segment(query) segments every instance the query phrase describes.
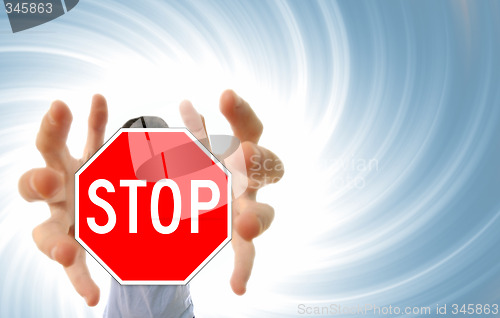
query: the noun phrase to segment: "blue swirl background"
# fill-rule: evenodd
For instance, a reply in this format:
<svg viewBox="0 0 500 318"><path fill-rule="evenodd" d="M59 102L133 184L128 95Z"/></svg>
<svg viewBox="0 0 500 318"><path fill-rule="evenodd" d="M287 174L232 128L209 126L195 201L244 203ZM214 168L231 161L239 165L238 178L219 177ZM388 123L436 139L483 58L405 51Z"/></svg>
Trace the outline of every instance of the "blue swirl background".
<svg viewBox="0 0 500 318"><path fill-rule="evenodd" d="M94 277L102 289L101 304L89 309L73 290L62 269L39 252L31 239L31 229L48 217L48 210L42 203L28 204L19 197L16 186L18 177L29 168L44 165L33 144L39 123L51 100L62 99L73 109L74 121L68 145L77 157L81 152L91 94L99 91L107 97L111 111L108 136L128 119L138 115L162 115L172 126L181 125L176 104L188 97L205 116L211 133L231 133L217 109L218 95L231 86L252 104L266 126L262 144L274 150L285 161L286 175L283 181L264 190L258 198L275 206L277 216L271 229L256 241L258 253L252 278L245 297L232 296L228 283L232 266L232 250L227 246L191 283L197 317L278 317L307 316L299 308L332 305L423 306L500 303L500 68L500 1L107 1L87 0L59 19L27 31L12 35L5 11L0 11L0 181L0 317L101 317L109 287L109 275L92 260L88 260Z"/></svg>

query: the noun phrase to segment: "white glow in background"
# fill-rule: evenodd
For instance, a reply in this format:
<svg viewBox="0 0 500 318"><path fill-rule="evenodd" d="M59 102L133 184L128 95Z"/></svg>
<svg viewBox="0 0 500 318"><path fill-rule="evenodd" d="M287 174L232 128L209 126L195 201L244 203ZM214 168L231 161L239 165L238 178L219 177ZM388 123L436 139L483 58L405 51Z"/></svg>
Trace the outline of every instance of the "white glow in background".
<svg viewBox="0 0 500 318"><path fill-rule="evenodd" d="M44 164L33 145L40 120L52 100L64 99L73 110L74 120L69 142L72 152L79 156L86 133L86 120L92 93L100 92L108 98L110 113L108 137L128 119L141 115L161 116L172 126L181 126L177 105L182 99L190 99L206 119L210 134L230 133L230 128L218 111L218 97L225 88L232 88L251 103L265 125L262 145L275 151L285 162L286 174L282 182L263 190L258 198L275 206L277 216L271 229L256 241L258 259L245 297L233 296L228 283L232 268L232 250L227 246L191 283L196 317L288 317L297 315L297 305L361 304L427 306L448 302L483 303L500 301L499 222L500 102L499 77L500 5L494 1L397 1L387 2L355 1L85 1L57 20L25 32L11 35L5 12L0 13L0 172L0 317L101 317L109 286L109 274L91 260L92 273L102 288L101 303L97 308L87 308L71 286L62 269L36 250L30 230L49 215L45 205L24 203L17 193L17 180L24 170Z"/></svg>

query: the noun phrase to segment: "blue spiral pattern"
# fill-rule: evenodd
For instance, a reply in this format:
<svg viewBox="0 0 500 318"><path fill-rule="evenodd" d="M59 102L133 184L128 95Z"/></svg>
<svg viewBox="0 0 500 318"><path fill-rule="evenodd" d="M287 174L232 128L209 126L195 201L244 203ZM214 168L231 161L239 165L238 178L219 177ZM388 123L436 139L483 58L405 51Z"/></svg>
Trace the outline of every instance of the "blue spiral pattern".
<svg viewBox="0 0 500 318"><path fill-rule="evenodd" d="M99 91L108 98L111 113L108 136L129 118L144 115L163 116L171 126L181 125L176 104L188 97L205 116L211 133L230 133L230 129L217 110L218 95L227 87L233 88L251 103L266 127L261 143L283 157L287 173L280 183L264 189L258 198L275 206L277 216L271 229L256 241L257 256L247 295L240 297L232 295L228 283L232 267L232 250L227 247L191 282L196 315L202 317L279 317L308 316L299 313L299 305L314 306L374 304L378 306L433 306L437 304L500 303L500 89L500 1L242 1L109 1L87 0L57 20L18 34L11 34L6 13L0 13L0 115L4 123L0 129L0 317L101 317L109 287L109 275L92 260L88 260L94 277L102 289L102 302L95 308L88 308L73 290L62 269L39 252L31 239L30 230L49 215L45 205L24 203L17 193L17 180L24 170L44 164L33 145L38 125L51 100L60 98L69 104L75 117L68 144L78 157L86 134L85 119L91 94Z"/></svg>

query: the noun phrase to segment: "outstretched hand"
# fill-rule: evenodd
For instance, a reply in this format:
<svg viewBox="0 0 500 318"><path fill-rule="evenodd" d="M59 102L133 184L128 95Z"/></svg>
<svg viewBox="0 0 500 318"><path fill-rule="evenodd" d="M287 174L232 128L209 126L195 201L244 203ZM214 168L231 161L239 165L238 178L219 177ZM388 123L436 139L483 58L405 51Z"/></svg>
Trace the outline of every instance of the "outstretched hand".
<svg viewBox="0 0 500 318"><path fill-rule="evenodd" d="M47 114L43 117L36 141L36 145L45 160L46 167L33 169L25 173L19 180L19 192L28 201L45 201L49 206L51 215L48 219L33 230L33 239L40 250L49 257L62 265L75 289L86 301L89 306L94 306L99 302L100 290L91 277L86 262L86 251L78 244L74 238L74 174L99 148L103 143L106 123L108 115L106 101L100 94L93 97L88 124L88 135L83 157L78 159L71 156L67 147L66 142L72 120L72 115L67 105L60 101L53 102Z"/></svg>
<svg viewBox="0 0 500 318"><path fill-rule="evenodd" d="M103 143L108 114L106 100L100 94L93 97L88 123L88 137L82 158L76 159L70 155L66 142L72 120L71 113L67 105L60 101L54 101L42 121L36 144L46 163L46 167L29 170L19 179L19 193L28 201L45 201L50 208L51 216L33 230L33 238L39 249L49 257L62 265L75 289L86 301L89 306L94 306L99 302L100 294L99 288L92 279L86 263L86 251L74 240L74 174L99 148ZM283 176L282 163L273 153L257 144L263 129L262 124L248 104L229 89L223 93L220 100L220 109L229 122L236 137L242 142L240 146L244 156L246 171L236 171L246 176L246 190L233 201L233 234L232 243L235 253L235 263L231 283L233 291L240 295L245 293L255 257L255 250L252 240L268 228L274 216L274 211L271 206L256 201L257 190L266 184L275 182ZM209 148L208 140L203 117L196 112L191 103L184 101L181 105L181 114L188 129Z"/></svg>
<svg viewBox="0 0 500 318"><path fill-rule="evenodd" d="M277 182L284 174L283 166L279 158L272 151L257 145L263 131L263 125L248 103L231 90L227 90L220 97L220 110L230 124L234 134L241 142L239 150L232 155L236 157L242 153L242 158L233 158L229 156L224 162L232 174L245 177L233 178L233 189L244 189L243 193L239 193L233 202L233 223L232 244L235 254L234 270L231 279L231 287L236 294L241 295L246 292L246 285L250 277L255 256L255 248L252 240L264 232L270 225L274 217L274 209L269 205L257 202L256 197L257 191L266 184ZM180 107L181 115L187 128L210 150L203 116L199 115L189 101L183 101ZM238 159L245 160L243 165L236 164L232 165Z"/></svg>

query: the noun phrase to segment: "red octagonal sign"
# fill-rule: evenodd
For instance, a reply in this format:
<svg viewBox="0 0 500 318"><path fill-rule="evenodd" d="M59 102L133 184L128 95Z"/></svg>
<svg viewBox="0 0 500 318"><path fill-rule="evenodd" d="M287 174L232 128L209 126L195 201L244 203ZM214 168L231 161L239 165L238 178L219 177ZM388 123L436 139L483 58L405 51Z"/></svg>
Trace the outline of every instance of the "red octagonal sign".
<svg viewBox="0 0 500 318"><path fill-rule="evenodd" d="M122 128L103 147L75 173L75 236L77 241L121 284L185 284L231 240L231 177L227 169L186 129L156 128Z"/></svg>

